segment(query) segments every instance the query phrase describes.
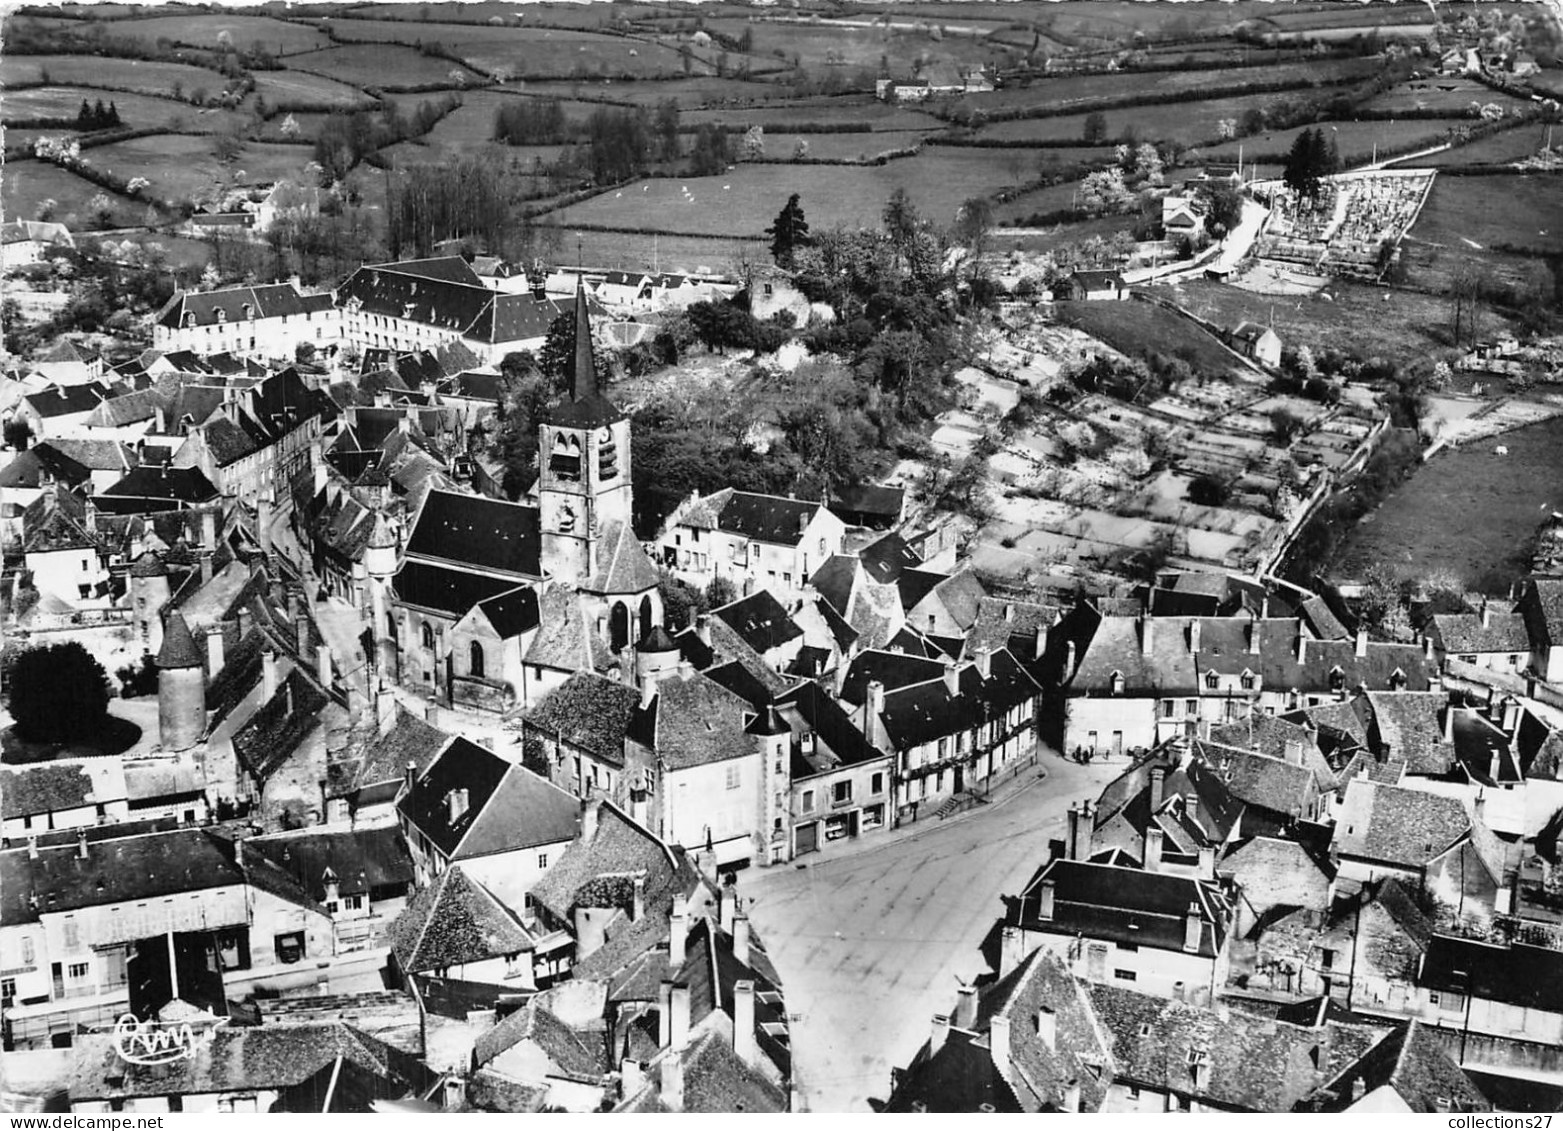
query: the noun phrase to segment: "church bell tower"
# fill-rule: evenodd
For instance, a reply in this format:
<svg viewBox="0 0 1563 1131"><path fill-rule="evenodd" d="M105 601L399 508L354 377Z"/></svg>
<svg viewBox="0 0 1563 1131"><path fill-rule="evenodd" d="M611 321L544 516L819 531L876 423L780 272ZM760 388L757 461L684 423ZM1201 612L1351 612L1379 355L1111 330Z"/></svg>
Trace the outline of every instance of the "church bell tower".
<svg viewBox="0 0 1563 1131"><path fill-rule="evenodd" d="M591 344L589 316L583 282L578 281L574 307L575 340L568 394L540 424L539 451L540 472L539 489L542 567L547 574L560 581L581 584L597 571L604 530L611 524L631 522L632 494L630 479L630 426L628 418L600 390Z"/></svg>

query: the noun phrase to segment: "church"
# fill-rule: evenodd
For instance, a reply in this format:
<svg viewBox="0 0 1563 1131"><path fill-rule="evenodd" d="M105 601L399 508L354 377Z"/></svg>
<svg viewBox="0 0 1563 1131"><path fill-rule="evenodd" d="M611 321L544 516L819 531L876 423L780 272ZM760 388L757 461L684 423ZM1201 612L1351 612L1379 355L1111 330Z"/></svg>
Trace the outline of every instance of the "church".
<svg viewBox="0 0 1563 1131"><path fill-rule="evenodd" d="M664 620L657 572L633 533L630 422L599 387L585 291L578 285L574 305L575 339L568 393L540 424L537 502L510 503L480 496L435 490L427 496L398 561L394 545L372 547L367 559L381 677L450 706L503 713L517 706L530 707L576 672L621 672L624 652Z"/></svg>

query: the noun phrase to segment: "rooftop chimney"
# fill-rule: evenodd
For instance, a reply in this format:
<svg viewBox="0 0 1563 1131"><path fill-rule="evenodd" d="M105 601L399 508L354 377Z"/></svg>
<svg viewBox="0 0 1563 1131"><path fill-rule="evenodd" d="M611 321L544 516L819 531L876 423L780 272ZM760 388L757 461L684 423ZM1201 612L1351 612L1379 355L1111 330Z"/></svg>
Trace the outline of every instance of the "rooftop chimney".
<svg viewBox="0 0 1563 1131"><path fill-rule="evenodd" d="M1164 832L1160 826L1153 821L1147 826L1144 839L1144 854L1143 867L1146 872L1153 872L1160 871L1162 864Z"/></svg>
<svg viewBox="0 0 1563 1131"><path fill-rule="evenodd" d="M595 835L599 824L600 812L602 801L598 798L592 798L584 801L582 806L579 839L584 842L592 839Z"/></svg>
<svg viewBox="0 0 1563 1131"><path fill-rule="evenodd" d="M951 1017L947 1014L935 1014L933 1018L929 1043L929 1053L937 1053L943 1046L948 1036L951 1025Z"/></svg>
<svg viewBox="0 0 1563 1131"><path fill-rule="evenodd" d="M1153 648L1154 619L1142 613L1138 625L1139 629L1141 652L1145 655L1150 655Z"/></svg>
<svg viewBox="0 0 1563 1131"><path fill-rule="evenodd" d="M1056 894L1056 882L1051 879L1041 880L1040 889L1039 918L1048 922L1054 918Z"/></svg>
<svg viewBox="0 0 1563 1131"><path fill-rule="evenodd" d="M676 1050L682 1050L688 1042L690 1023L690 989L688 985L672 984L670 999L670 1028L669 1041L670 1047Z"/></svg>
<svg viewBox="0 0 1563 1131"><path fill-rule="evenodd" d="M863 722L861 728L865 740L869 745L879 749L885 749L887 745L883 731L882 713L884 709L885 689L882 682L872 679L867 685L863 709Z"/></svg>
<svg viewBox="0 0 1563 1131"><path fill-rule="evenodd" d="M631 922L638 922L645 916L645 909L646 882L644 876L636 876L633 880Z"/></svg>
<svg viewBox="0 0 1563 1131"><path fill-rule="evenodd" d="M947 693L951 696L956 696L960 694L959 681L959 670L955 661L946 659L943 670L943 679Z"/></svg>
<svg viewBox="0 0 1563 1131"><path fill-rule="evenodd" d="M733 1035L733 1052L747 1065L756 1066L758 1061L758 1049L755 1019L755 983L748 979L741 979L734 984L733 995L734 1024Z"/></svg>
<svg viewBox="0 0 1563 1131"><path fill-rule="evenodd" d="M1076 860L1080 859L1079 852L1081 815L1078 806L1071 804L1067 814L1067 831L1066 850L1065 854L1067 859Z"/></svg>
<svg viewBox="0 0 1563 1131"><path fill-rule="evenodd" d="M85 827L78 828L77 847L77 856L84 860L88 858L89 854L87 836Z"/></svg>
<svg viewBox="0 0 1563 1131"><path fill-rule="evenodd" d="M207 674L208 680L214 679L222 669L224 662L224 639L221 626L217 625L208 630L206 635L207 653Z"/></svg>
<svg viewBox="0 0 1563 1131"><path fill-rule="evenodd" d="M275 696L278 685L278 672L277 653L268 647L262 654L263 666L263 700L268 702Z"/></svg>
<svg viewBox="0 0 1563 1131"><path fill-rule="evenodd" d="M1481 602L1480 612L1481 623L1484 630L1490 628L1491 622L1491 613L1487 597L1484 595Z"/></svg>
<svg viewBox="0 0 1563 1131"><path fill-rule="evenodd" d="M641 678L641 693L640 704L642 709L649 709L657 694L658 672L646 672Z"/></svg>
<svg viewBox="0 0 1563 1131"><path fill-rule="evenodd" d="M696 636L702 644L709 648L711 644L711 637L709 619L709 614L703 612L696 614L695 623L695 630Z"/></svg>
<svg viewBox="0 0 1563 1131"><path fill-rule="evenodd" d="M36 860L39 856L37 838L35 834L30 833L27 837L27 847L29 859Z"/></svg>
<svg viewBox="0 0 1563 1131"><path fill-rule="evenodd" d="M1158 765L1151 768L1150 779L1150 801L1152 813L1159 812L1165 800L1165 785L1166 771L1165 767Z"/></svg>
<svg viewBox="0 0 1563 1131"><path fill-rule="evenodd" d="M415 760L409 758L405 765L404 772L404 786L406 790L410 792L413 788L417 773L417 765Z"/></svg>
<svg viewBox="0 0 1563 1131"><path fill-rule="evenodd" d="M1200 949L1202 933L1202 923L1199 906L1196 902L1191 902L1185 919L1185 934L1183 948L1186 952L1197 953Z"/></svg>
<svg viewBox="0 0 1563 1131"><path fill-rule="evenodd" d="M387 735L394 729L397 715L397 706L394 694L389 688L381 688L376 694L375 700L377 729L381 736Z"/></svg>
<svg viewBox="0 0 1563 1131"><path fill-rule="evenodd" d="M1201 647L1201 623L1197 618L1191 620L1188 631L1189 649L1190 654L1194 654L1199 652Z"/></svg>
<svg viewBox="0 0 1563 1131"><path fill-rule="evenodd" d="M1286 738L1283 747L1284 760L1289 764L1299 766L1303 764L1304 752L1303 742L1297 738Z"/></svg>
<svg viewBox="0 0 1563 1131"><path fill-rule="evenodd" d="M1046 625L1039 624L1035 630L1033 659L1040 659L1046 651L1048 639L1048 629Z"/></svg>
<svg viewBox="0 0 1563 1131"><path fill-rule="evenodd" d="M682 966L686 960L686 943L688 927L687 904L686 896L676 895L673 900L670 914L669 969L676 970Z"/></svg>
<svg viewBox="0 0 1563 1131"><path fill-rule="evenodd" d="M975 985L963 983L958 990L956 1011L952 1023L955 1028L970 1031L976 1023L977 991Z"/></svg>
<svg viewBox="0 0 1563 1131"><path fill-rule="evenodd" d="M747 966L750 960L750 922L746 915L740 913L735 916L732 932L732 947L734 958L739 962Z"/></svg>
<svg viewBox="0 0 1563 1131"><path fill-rule="evenodd" d="M1199 861L1199 878L1208 881L1215 879L1215 855L1216 851L1213 846L1206 845L1200 847L1198 851Z"/></svg>
<svg viewBox="0 0 1563 1131"><path fill-rule="evenodd" d="M1434 660L1435 656L1434 641L1430 635L1423 635L1422 640L1425 660L1430 661Z"/></svg>
<svg viewBox="0 0 1563 1131"><path fill-rule="evenodd" d="M1296 650L1297 661L1298 665L1304 665L1307 661L1307 648L1308 638L1299 622L1299 627L1297 639Z"/></svg>
<svg viewBox="0 0 1563 1131"><path fill-rule="evenodd" d="M1365 628L1359 628L1356 635L1355 656L1360 659L1367 655L1368 633Z"/></svg>
<svg viewBox="0 0 1563 1131"><path fill-rule="evenodd" d="M982 679L986 680L991 677L991 649L985 646L979 646L973 650L973 656L976 667Z"/></svg>
<svg viewBox="0 0 1563 1131"><path fill-rule="evenodd" d="M1454 703L1451 701L1444 707L1443 730L1442 738L1445 743L1451 743L1453 740L1455 709Z"/></svg>
<svg viewBox="0 0 1563 1131"><path fill-rule="evenodd" d="M324 689L329 690L332 682L332 664L331 651L329 645L322 643L317 646L317 675L320 683Z"/></svg>
<svg viewBox="0 0 1563 1131"><path fill-rule="evenodd" d="M663 1104L674 1112L682 1111L684 1104L684 1067L682 1050L676 1050L664 1055L660 1078L660 1090Z"/></svg>
<svg viewBox="0 0 1563 1131"><path fill-rule="evenodd" d="M1247 651L1251 654L1256 654L1260 652L1260 631L1258 618L1251 618L1246 627Z"/></svg>
<svg viewBox="0 0 1563 1131"><path fill-rule="evenodd" d="M208 509L203 511L201 516L202 548L207 553L215 553L216 543L215 511Z"/></svg>
<svg viewBox="0 0 1563 1131"><path fill-rule="evenodd" d="M732 932L737 910L738 900L738 894L735 887L725 886L719 889L719 914L721 927L728 932Z"/></svg>
<svg viewBox="0 0 1563 1131"><path fill-rule="evenodd" d="M469 792L466 787L453 789L447 794L448 812L448 822L453 825L467 812L469 801Z"/></svg>
<svg viewBox="0 0 1563 1131"><path fill-rule="evenodd" d="M1071 639L1066 645L1064 666L1061 678L1066 681L1074 674L1076 663L1076 643Z"/></svg>

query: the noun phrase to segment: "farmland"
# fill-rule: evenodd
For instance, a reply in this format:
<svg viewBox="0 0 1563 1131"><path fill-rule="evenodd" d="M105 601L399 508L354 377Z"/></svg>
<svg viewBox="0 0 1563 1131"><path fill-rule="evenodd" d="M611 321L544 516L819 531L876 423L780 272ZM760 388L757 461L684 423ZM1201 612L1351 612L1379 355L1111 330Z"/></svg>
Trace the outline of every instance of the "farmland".
<svg viewBox="0 0 1563 1131"><path fill-rule="evenodd" d="M1449 166L1508 164L1537 154L1547 142L1549 127L1543 123L1533 123L1506 130L1464 145L1457 146L1446 151L1417 159L1415 163L1422 166L1438 168Z"/></svg>
<svg viewBox="0 0 1563 1131"><path fill-rule="evenodd" d="M366 94L352 86L333 79L296 70L257 73L255 77L257 94L275 105L299 105L328 108L345 108L370 105L370 99Z"/></svg>
<svg viewBox="0 0 1563 1131"><path fill-rule="evenodd" d="M1336 146L1343 166L1365 164L1377 157L1445 144L1449 141L1451 131L1468 124L1470 120L1450 119L1410 119L1399 121L1343 121L1327 123L1322 127ZM1204 148L1200 150L1207 161L1236 162L1241 152L1245 161L1277 164L1283 161L1299 133L1307 127L1296 127L1292 129L1269 132Z"/></svg>
<svg viewBox="0 0 1563 1131"><path fill-rule="evenodd" d="M1233 97L1198 101L1155 104L1101 112L1106 125L1106 138L1114 140L1131 136L1142 141L1164 141L1195 145L1218 141L1221 121L1237 121L1247 109L1255 105L1254 97ZM1009 141L1025 140L1052 141L1082 139L1088 114L1022 119L1000 122L980 129L979 136L986 139Z"/></svg>
<svg viewBox="0 0 1563 1131"><path fill-rule="evenodd" d="M102 190L95 184L46 162L28 159L6 162L4 176L0 178L0 191L3 195L4 211L7 218L33 218L40 203L46 200L56 201L55 218L70 226L87 224L88 218L88 202Z"/></svg>
<svg viewBox="0 0 1563 1131"><path fill-rule="evenodd" d="M185 103L122 92L106 92L88 87L38 87L7 92L0 110L7 121L32 120L48 118L75 119L83 101L91 103L112 101L124 126L131 128L164 127L174 129L198 128L217 129L241 121L239 114L220 112L206 116ZM58 135L61 131L56 129L48 132Z"/></svg>
<svg viewBox="0 0 1563 1131"><path fill-rule="evenodd" d="M1501 442L1509 454L1495 454L1496 442L1483 441L1437 454L1351 532L1337 560L1335 570L1343 576L1361 576L1370 564L1382 563L1401 576L1422 577L1443 570L1453 571L1468 586L1503 584L1526 572L1528 543L1539 521L1563 498L1563 462L1557 458L1563 447L1563 420L1555 419L1507 433Z"/></svg>
<svg viewBox="0 0 1563 1131"><path fill-rule="evenodd" d="M280 57L329 46L329 38L322 30L298 23L236 13L191 14L106 22L105 27L109 34L153 41L162 38L178 44L213 49L225 40L240 50L260 49Z"/></svg>
<svg viewBox="0 0 1563 1131"><path fill-rule="evenodd" d="M1473 105L1497 104L1508 112L1525 104L1523 100L1491 88L1468 78L1457 76L1440 76L1435 78L1407 81L1364 102L1364 109L1387 113L1408 112L1412 111L1446 113L1450 116L1472 116Z"/></svg>
<svg viewBox="0 0 1563 1131"><path fill-rule="evenodd" d="M168 95L176 86L188 92L203 88L214 90L221 88L222 78L216 72L184 64L128 59L49 55L0 55L0 79L8 88L23 84L60 83L106 90L121 90L157 95Z"/></svg>
<svg viewBox="0 0 1563 1131"><path fill-rule="evenodd" d="M1418 219L1402 245L1413 281L1440 291L1462 263L1474 263L1507 283L1524 281L1538 263L1537 256L1563 254L1563 196L1556 177L1541 173L1474 177L1440 175Z"/></svg>
<svg viewBox="0 0 1563 1131"><path fill-rule="evenodd" d="M659 179L631 185L547 216L548 223L633 228L646 227L646 216L653 215L655 228L680 235L755 236L770 223L792 192L801 192L811 224L820 227L877 225L885 202L897 187L905 188L920 213L940 223L949 223L962 203L974 196L988 194L1018 180L1008 163L1016 161L1022 174L1034 167L1035 155L1023 150L982 150L930 148L917 155L872 167L741 165L727 174L704 178Z"/></svg>
<svg viewBox="0 0 1563 1131"><path fill-rule="evenodd" d="M482 80L478 73L453 61L419 53L415 48L390 44L355 44L328 48L294 57L289 60L290 70L297 70L355 86L394 89L416 86L461 86Z"/></svg>
<svg viewBox="0 0 1563 1131"><path fill-rule="evenodd" d="M152 191L163 198L191 198L217 184L224 183L240 169L248 182L266 183L286 176L297 176L310 157L310 150L301 146L248 143L232 166L224 165L213 155L211 139L178 135L160 135L96 147L87 153L92 165L124 177L144 176L152 183Z"/></svg>
<svg viewBox="0 0 1563 1131"><path fill-rule="evenodd" d="M1057 305L1058 321L1088 333L1129 357L1139 357L1149 353L1159 353L1188 361L1197 374L1208 376L1227 375L1244 370L1243 363L1208 333L1189 320L1148 301L1061 303Z"/></svg>

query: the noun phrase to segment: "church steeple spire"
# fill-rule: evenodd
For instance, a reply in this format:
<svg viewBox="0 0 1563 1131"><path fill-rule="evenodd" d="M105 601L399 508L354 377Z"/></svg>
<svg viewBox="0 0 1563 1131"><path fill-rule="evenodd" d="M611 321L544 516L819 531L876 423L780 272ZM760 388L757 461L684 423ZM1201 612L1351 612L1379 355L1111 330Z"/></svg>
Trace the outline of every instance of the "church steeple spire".
<svg viewBox="0 0 1563 1131"><path fill-rule="evenodd" d="M577 289L574 302L574 352L570 386L570 397L577 402L598 395L597 376L591 343L589 318L583 276L578 276Z"/></svg>

